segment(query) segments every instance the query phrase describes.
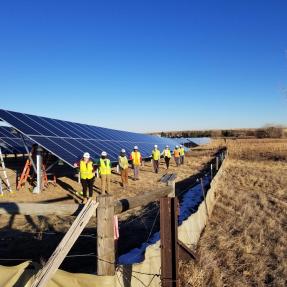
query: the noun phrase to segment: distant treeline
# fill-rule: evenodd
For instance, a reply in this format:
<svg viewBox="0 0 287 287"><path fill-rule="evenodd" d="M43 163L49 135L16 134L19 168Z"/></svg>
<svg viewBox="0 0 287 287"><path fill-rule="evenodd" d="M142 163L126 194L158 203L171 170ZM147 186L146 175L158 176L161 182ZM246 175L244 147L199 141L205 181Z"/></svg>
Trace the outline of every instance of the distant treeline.
<svg viewBox="0 0 287 287"><path fill-rule="evenodd" d="M282 127L268 126L270 127L265 127L257 129L237 129L217 130L213 130L191 131L178 131L166 132L156 133L163 137L183 137L187 138L192 137L222 137L227 138L225 137L238 138L280 138L287 137L287 129Z"/></svg>

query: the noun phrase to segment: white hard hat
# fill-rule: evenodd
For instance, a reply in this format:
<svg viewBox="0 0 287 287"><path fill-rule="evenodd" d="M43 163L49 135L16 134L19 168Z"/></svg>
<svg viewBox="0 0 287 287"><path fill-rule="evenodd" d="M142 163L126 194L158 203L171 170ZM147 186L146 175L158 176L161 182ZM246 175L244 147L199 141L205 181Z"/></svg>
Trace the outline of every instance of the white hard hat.
<svg viewBox="0 0 287 287"><path fill-rule="evenodd" d="M134 146L134 149L137 150L138 150L138 146Z"/></svg>
<svg viewBox="0 0 287 287"><path fill-rule="evenodd" d="M182 147L182 145L179 146Z"/></svg>
<svg viewBox="0 0 287 287"><path fill-rule="evenodd" d="M103 151L101 154L101 156L107 156L107 152Z"/></svg>
<svg viewBox="0 0 287 287"><path fill-rule="evenodd" d="M90 158L90 154L87 152L85 152L83 156L85 158Z"/></svg>
<svg viewBox="0 0 287 287"><path fill-rule="evenodd" d="M154 145L154 148L157 148L158 146L159 145Z"/></svg>
<svg viewBox="0 0 287 287"><path fill-rule="evenodd" d="M125 153L126 152L125 149L121 149L121 153Z"/></svg>
<svg viewBox="0 0 287 287"><path fill-rule="evenodd" d="M169 145L166 145L166 148L169 148Z"/></svg>
<svg viewBox="0 0 287 287"><path fill-rule="evenodd" d="M177 148L180 146L176 145L176 149Z"/></svg>

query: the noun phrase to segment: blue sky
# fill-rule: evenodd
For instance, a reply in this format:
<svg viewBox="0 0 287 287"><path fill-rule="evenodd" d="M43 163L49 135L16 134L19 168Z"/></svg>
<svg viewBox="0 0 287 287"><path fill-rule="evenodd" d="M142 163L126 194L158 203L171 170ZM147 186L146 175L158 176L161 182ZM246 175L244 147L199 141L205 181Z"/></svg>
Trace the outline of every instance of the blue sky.
<svg viewBox="0 0 287 287"><path fill-rule="evenodd" d="M190 0L170 1L143 0L121 1L71 1L49 0L43 1L0 1L0 96L1 108L114 128L142 132L164 130L254 127L260 127L267 123L287 124L287 0L226 0L194 1Z"/></svg>

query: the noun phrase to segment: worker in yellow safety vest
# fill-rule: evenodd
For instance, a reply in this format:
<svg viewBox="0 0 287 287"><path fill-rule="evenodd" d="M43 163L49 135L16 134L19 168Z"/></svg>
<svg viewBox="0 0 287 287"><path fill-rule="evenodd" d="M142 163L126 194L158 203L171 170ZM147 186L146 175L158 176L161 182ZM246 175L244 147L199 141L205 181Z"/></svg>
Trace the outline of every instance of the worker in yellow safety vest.
<svg viewBox="0 0 287 287"><path fill-rule="evenodd" d="M153 164L154 172L157 173L159 172L159 167L161 155L160 151L158 150L158 146L156 145L154 145L154 149L152 151L152 156Z"/></svg>
<svg viewBox="0 0 287 287"><path fill-rule="evenodd" d="M164 150L163 149L162 155L164 158L166 166L166 169L169 169L169 165L171 157L171 153L170 149L168 145L167 144Z"/></svg>
<svg viewBox="0 0 287 287"><path fill-rule="evenodd" d="M122 185L124 189L128 186L128 181L129 167L129 163L127 158L125 149L122 149L120 154L118 158L118 162L120 170L122 182Z"/></svg>
<svg viewBox="0 0 287 287"><path fill-rule="evenodd" d="M103 151L101 154L101 158L98 160L96 164L97 164L99 170L99 174L101 178L101 193L103 194L106 192L108 195L111 191L110 185L111 173L111 162L107 157L107 152Z"/></svg>
<svg viewBox="0 0 287 287"><path fill-rule="evenodd" d="M180 150L178 145L176 145L176 146L173 153L174 153L174 157L177 168L180 164Z"/></svg>
<svg viewBox="0 0 287 287"><path fill-rule="evenodd" d="M182 164L184 164L185 150L183 146L181 144L180 146L180 164L184 165Z"/></svg>
<svg viewBox="0 0 287 287"><path fill-rule="evenodd" d="M94 169L94 163L91 159L89 152L85 152L82 158L79 162L74 164L74 167L79 168L80 178L82 186L82 192L81 192L77 194L83 195L84 199L83 201L84 203L88 200L86 199L93 196L93 187L95 178ZM89 194L87 194L87 190L89 190Z"/></svg>
<svg viewBox="0 0 287 287"><path fill-rule="evenodd" d="M142 158L141 154L138 149L138 146L134 146L134 149L130 156L130 160L132 160L132 162L134 173L134 180L139 180L139 168L142 162Z"/></svg>

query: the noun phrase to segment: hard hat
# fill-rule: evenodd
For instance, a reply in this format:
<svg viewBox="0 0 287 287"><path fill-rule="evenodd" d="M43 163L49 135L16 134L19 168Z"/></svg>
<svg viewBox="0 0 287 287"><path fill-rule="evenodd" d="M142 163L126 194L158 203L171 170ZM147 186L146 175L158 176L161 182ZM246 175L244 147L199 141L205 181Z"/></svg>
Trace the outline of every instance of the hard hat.
<svg viewBox="0 0 287 287"><path fill-rule="evenodd" d="M101 154L101 156L107 156L107 152L103 151Z"/></svg>
<svg viewBox="0 0 287 287"><path fill-rule="evenodd" d="M166 145L166 148L169 148L169 145Z"/></svg>
<svg viewBox="0 0 287 287"><path fill-rule="evenodd" d="M176 145L176 149L177 148L180 146Z"/></svg>
<svg viewBox="0 0 287 287"><path fill-rule="evenodd" d="M88 158L89 159L90 158L90 154L87 152L85 152L83 156L84 158Z"/></svg>
<svg viewBox="0 0 287 287"><path fill-rule="evenodd" d="M154 148L157 148L158 146L159 145L154 145Z"/></svg>
<svg viewBox="0 0 287 287"><path fill-rule="evenodd" d="M121 149L121 153L125 153L126 152L125 149Z"/></svg>
<svg viewBox="0 0 287 287"><path fill-rule="evenodd" d="M179 146L182 147L182 145Z"/></svg>
<svg viewBox="0 0 287 287"><path fill-rule="evenodd" d="M137 150L138 150L138 146L134 146L134 149Z"/></svg>

